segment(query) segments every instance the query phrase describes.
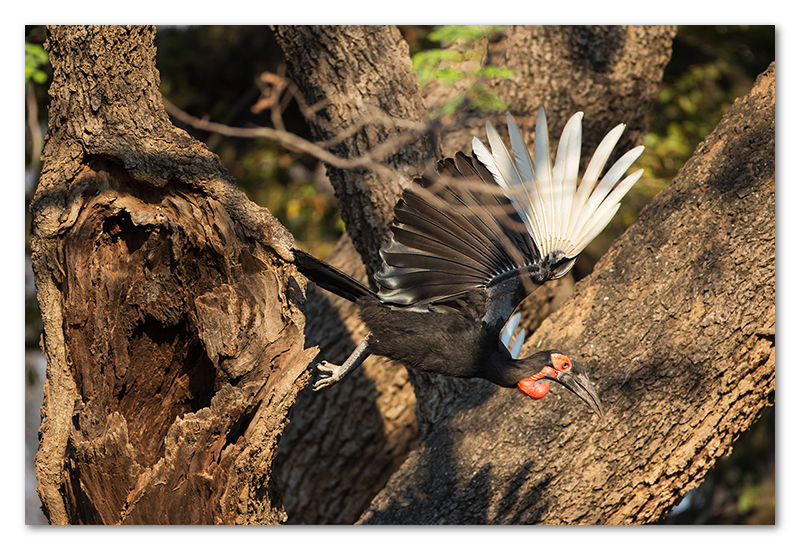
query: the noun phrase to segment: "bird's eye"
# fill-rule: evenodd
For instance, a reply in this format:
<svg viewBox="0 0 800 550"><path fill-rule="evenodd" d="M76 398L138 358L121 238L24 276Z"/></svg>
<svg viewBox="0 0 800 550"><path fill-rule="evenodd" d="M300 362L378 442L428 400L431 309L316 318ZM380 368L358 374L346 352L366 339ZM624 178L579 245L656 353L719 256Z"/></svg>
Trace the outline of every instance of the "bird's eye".
<svg viewBox="0 0 800 550"><path fill-rule="evenodd" d="M554 368L559 371L569 371L572 366L570 359L566 356L562 354L558 353L552 353L551 356L551 361Z"/></svg>

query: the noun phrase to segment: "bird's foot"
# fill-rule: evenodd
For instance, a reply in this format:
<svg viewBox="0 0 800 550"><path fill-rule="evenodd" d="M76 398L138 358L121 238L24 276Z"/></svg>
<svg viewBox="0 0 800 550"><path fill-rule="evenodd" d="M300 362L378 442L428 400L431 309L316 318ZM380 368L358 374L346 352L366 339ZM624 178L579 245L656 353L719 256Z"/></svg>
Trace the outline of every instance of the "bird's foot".
<svg viewBox="0 0 800 550"><path fill-rule="evenodd" d="M346 365L338 365L332 364L327 361L323 361L316 366L320 378L314 383L313 390L318 391L324 388L329 387L340 381L347 373L350 369L350 367Z"/></svg>
<svg viewBox="0 0 800 550"><path fill-rule="evenodd" d="M314 391L318 391L322 389L333 385L342 379L346 374L360 365L369 355L368 343L369 335L367 335L342 365L337 365L324 361L317 364L317 370L319 374L319 379L315 382L313 387Z"/></svg>

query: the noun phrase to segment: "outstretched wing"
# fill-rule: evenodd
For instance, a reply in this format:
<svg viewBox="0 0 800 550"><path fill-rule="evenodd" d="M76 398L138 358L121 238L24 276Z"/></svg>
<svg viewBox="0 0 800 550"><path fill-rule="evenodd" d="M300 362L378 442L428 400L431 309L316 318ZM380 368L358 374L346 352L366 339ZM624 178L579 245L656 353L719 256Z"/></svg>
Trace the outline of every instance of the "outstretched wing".
<svg viewBox="0 0 800 550"><path fill-rule="evenodd" d="M423 178L418 185L406 190L396 206L392 241L380 251L385 264L375 278L381 286L379 297L386 304L415 309L428 309L435 305L459 308L472 299L473 306L469 312L494 325L499 320L505 322L521 299L537 285L566 274L571 268L577 255L601 232L619 208L621 198L642 175L641 169L620 180L644 148L638 147L623 155L597 183L600 175L624 129L623 123L610 131L597 148L579 184L578 175L580 158L582 113L575 114L567 123L560 138L554 166L551 162L545 110L540 109L537 121L534 152L532 157L513 118L508 114L508 129L513 151L509 153L495 129L487 123L487 135L492 152L476 137L473 141L473 158L460 154L439 164L440 177L434 180ZM473 290L481 292L482 306L475 306Z"/></svg>
<svg viewBox="0 0 800 550"><path fill-rule="evenodd" d="M541 258L517 211L486 169L477 159L458 153L454 159L447 159L439 164L439 177L435 179L423 178L403 193L403 197L395 207L395 218L391 225L393 239L380 251L385 264L375 278L381 286L380 296L384 303L421 308L449 302L471 290L488 287L498 277L516 272L538 262Z"/></svg>

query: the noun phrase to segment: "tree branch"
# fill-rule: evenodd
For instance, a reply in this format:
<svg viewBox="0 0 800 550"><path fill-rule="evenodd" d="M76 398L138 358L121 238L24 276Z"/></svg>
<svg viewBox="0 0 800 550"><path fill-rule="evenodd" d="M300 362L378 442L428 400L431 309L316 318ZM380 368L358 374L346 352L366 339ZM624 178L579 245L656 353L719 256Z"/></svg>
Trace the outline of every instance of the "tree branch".
<svg viewBox="0 0 800 550"><path fill-rule="evenodd" d="M396 172L385 163L386 159L405 146L434 131L440 124L436 121L427 124L404 121L400 124L396 124L397 120L387 116L364 115L359 122L337 133L334 137L324 141L313 143L295 134L279 129L264 127L238 128L205 120L191 115L180 109L163 97L164 106L168 113L180 121L196 129L216 133L230 137L245 138L257 138L262 137L275 140L291 151L309 154L331 166L345 170L364 168L374 171L387 178L397 178ZM341 158L329 152L326 148L333 146L351 137L368 124L387 124L392 124L406 129L407 131L381 143L363 155L353 158Z"/></svg>

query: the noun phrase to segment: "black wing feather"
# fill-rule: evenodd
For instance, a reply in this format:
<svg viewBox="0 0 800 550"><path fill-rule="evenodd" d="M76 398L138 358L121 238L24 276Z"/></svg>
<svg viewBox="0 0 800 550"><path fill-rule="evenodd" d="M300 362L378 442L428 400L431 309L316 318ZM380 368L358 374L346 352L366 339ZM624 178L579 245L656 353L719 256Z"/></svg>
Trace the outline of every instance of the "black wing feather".
<svg viewBox="0 0 800 550"><path fill-rule="evenodd" d="M432 304L443 303L473 290L490 286L496 278L511 271L519 271L540 261L540 255L517 212L489 172L476 158L458 153L454 159L447 159L439 163L440 178L421 177L415 186L405 190L395 209L395 217L391 226L393 237L389 244L380 251L385 264L375 277L381 287L380 299L389 305L426 307Z"/></svg>

